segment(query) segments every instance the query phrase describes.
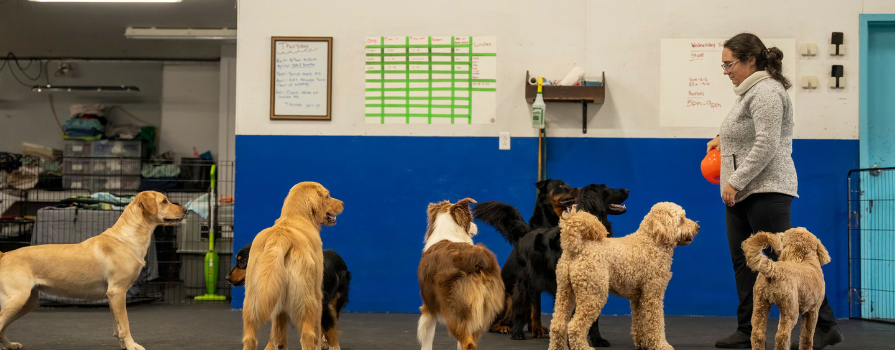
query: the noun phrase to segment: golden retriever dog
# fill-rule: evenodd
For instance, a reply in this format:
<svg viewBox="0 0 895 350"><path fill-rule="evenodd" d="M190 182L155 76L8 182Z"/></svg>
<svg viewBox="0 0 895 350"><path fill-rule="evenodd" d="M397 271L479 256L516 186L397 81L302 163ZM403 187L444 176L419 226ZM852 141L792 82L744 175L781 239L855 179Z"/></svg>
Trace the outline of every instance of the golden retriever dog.
<svg viewBox="0 0 895 350"><path fill-rule="evenodd" d="M663 202L653 206L636 232L621 238L607 238L608 232L602 223L594 216L576 206L570 212L563 215L560 225L562 231L560 241L563 251L557 267L557 292L554 315L550 330L552 334L549 349L560 350L565 348L567 339L573 350L593 349L587 343L588 330L600 313L610 293L630 300L632 315L632 335L636 348L646 350L673 350L665 338L663 301L666 288L671 278L672 255L675 247L689 245L698 233L699 225L685 216L685 212L678 204Z"/></svg>
<svg viewBox="0 0 895 350"><path fill-rule="evenodd" d="M425 246L418 270L418 276L423 303L418 328L418 338L423 350L432 350L436 321L446 322L450 334L458 341L458 350L475 350L480 337L504 306L504 286L495 255L481 244L473 245L472 238L478 232L468 205L475 200L467 198L453 204L445 201L428 205L428 229L425 236Z"/></svg>
<svg viewBox="0 0 895 350"><path fill-rule="evenodd" d="M0 341L5 349L21 349L23 345L9 341L5 334L10 324L30 311L38 305L40 291L59 296L76 298L97 299L108 298L113 317L113 336L118 338L121 349L144 350L131 336L126 308L126 293L135 281L145 264L145 258L152 234L158 225L176 225L183 219L184 208L170 202L163 194L147 190L136 195L131 203L127 205L114 225L103 233L77 244L53 244L24 247L0 255Z"/></svg>
<svg viewBox="0 0 895 350"><path fill-rule="evenodd" d="M302 182L292 187L284 202L280 217L273 226L262 231L253 240L246 273L246 294L243 313L244 327L243 350L257 350L257 331L260 324L273 320L271 335L266 349L285 349L287 345L287 327L290 320L299 330L302 350L320 350L322 301L322 284L324 264L320 231L322 225L331 226L336 224L336 218L343 210L343 202L331 197L329 191L320 184L312 182Z"/></svg>
<svg viewBox="0 0 895 350"><path fill-rule="evenodd" d="M744 241L742 245L747 261L747 266L759 273L754 288L754 304L752 321L753 329L751 340L753 350L765 350L767 318L771 305L776 304L780 313L779 327L775 338L775 350L789 350L791 332L798 320L799 315L804 315L799 346L800 350L810 350L813 346L813 337L820 307L825 295L825 283L821 266L831 262L829 254L818 238L804 228L799 227L788 230L781 234L761 232ZM767 258L761 251L769 246L780 255L776 262Z"/></svg>

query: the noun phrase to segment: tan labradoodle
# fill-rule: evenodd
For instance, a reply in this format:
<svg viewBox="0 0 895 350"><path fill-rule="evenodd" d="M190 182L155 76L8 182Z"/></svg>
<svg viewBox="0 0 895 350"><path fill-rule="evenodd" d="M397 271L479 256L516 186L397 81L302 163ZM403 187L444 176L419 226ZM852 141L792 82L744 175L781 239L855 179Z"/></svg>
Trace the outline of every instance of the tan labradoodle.
<svg viewBox="0 0 895 350"><path fill-rule="evenodd" d="M592 349L587 342L588 329L600 313L610 293L630 300L632 312L632 336L637 349L673 350L665 339L663 301L666 288L672 274L670 271L674 247L691 244L699 229L699 224L685 217L685 212L678 204L663 202L653 206L635 233L619 238L607 238L607 231L597 218L574 207L570 213L565 213L560 224L563 254L558 263L556 272L558 288L551 331L550 350L563 350L567 339L572 349L577 350Z"/></svg>
<svg viewBox="0 0 895 350"><path fill-rule="evenodd" d="M765 232L761 232L744 241L742 245L747 261L747 265L753 270L759 272L754 288L754 305L752 321L753 329L751 339L753 350L765 350L767 319L771 304L776 304L780 312L779 326L775 339L775 350L789 350L791 331L797 322L799 315L804 315L802 325L799 349L804 350L813 349L813 337L820 307L825 295L825 284L821 266L831 262L829 254L818 238L804 228L799 227L788 230L778 235ZM777 262L771 261L761 251L769 246L780 255Z"/></svg>

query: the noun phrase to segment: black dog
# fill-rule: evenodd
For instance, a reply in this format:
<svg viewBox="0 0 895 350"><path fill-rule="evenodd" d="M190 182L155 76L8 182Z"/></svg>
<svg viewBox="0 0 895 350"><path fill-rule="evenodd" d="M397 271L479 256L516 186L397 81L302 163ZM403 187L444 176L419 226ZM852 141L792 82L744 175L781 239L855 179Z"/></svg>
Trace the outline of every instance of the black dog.
<svg viewBox="0 0 895 350"><path fill-rule="evenodd" d="M557 263L562 253L559 240L560 232L559 226L534 228L526 223L516 208L507 204L493 201L477 205L473 210L475 219L482 221L496 228L514 247L504 266L502 272L507 290L512 290L511 308L513 316L510 323L506 319L497 321L512 324L512 339L525 339L522 329L531 316L532 328L535 337L546 337L546 331L540 323L540 293L547 292L554 297L557 289L555 271ZM549 194L551 201L544 201L539 186L539 196L534 215L548 211L553 211L558 225L559 218L555 212L554 203L567 208L574 204L599 218L604 223L611 236L612 228L607 215L618 215L626 212L625 206L621 205L628 197L628 189L610 189L604 185L591 184L578 191L571 190L565 194L557 195ZM588 338L592 346L607 347L611 344L600 336L598 325L595 321L589 332ZM505 330L505 324L491 329L499 332ZM543 206L543 203L551 203L550 207Z"/></svg>
<svg viewBox="0 0 895 350"><path fill-rule="evenodd" d="M512 224L521 225L508 231L521 230L529 231L533 229L554 227L558 226L559 217L565 209L573 204L579 189L573 189L563 181L559 180L548 179L536 183L537 195L534 211L527 226L523 220L509 223ZM513 318L513 305L512 295L520 273L523 269L517 263L523 260L516 256L520 252L514 248L501 270L502 279L506 288L506 305L501 317L494 321L489 331L504 334L509 333ZM535 339L547 337L548 329L541 324L540 315L540 299L531 309L531 315L525 319ZM481 211L490 206L483 203Z"/></svg>
<svg viewBox="0 0 895 350"><path fill-rule="evenodd" d="M337 336L338 332L338 321L341 312L348 303L349 287L351 276L346 264L340 255L330 249L323 249L324 267L322 288L323 294L322 305L321 330L330 344L338 344ZM226 280L233 286L241 286L245 284L246 271L251 247L251 242L240 250L236 257L237 261L236 265L227 276Z"/></svg>

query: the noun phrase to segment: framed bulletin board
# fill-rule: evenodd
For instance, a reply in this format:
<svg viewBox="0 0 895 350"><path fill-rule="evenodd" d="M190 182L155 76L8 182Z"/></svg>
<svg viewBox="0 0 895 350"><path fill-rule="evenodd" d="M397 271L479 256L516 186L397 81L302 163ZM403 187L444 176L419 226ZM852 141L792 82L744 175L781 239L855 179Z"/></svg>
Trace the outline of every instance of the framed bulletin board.
<svg viewBox="0 0 895 350"><path fill-rule="evenodd" d="M301 120L331 120L332 70L332 37L271 37L271 64L270 119Z"/></svg>

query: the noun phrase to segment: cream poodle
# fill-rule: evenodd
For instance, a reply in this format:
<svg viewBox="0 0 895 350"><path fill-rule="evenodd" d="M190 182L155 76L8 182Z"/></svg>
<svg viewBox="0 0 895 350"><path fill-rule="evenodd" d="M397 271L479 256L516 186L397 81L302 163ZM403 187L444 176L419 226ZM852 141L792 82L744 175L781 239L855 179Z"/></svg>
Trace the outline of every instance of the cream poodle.
<svg viewBox="0 0 895 350"><path fill-rule="evenodd" d="M771 304L776 304L780 312L779 326L775 339L775 350L789 350L791 332L800 315L804 315L800 340L799 349L808 350L813 348L813 337L820 307L825 295L825 283L821 266L831 262L829 254L818 238L803 227L790 229L779 235L761 232L744 241L742 245L747 261L747 265L753 270L759 272L754 288L754 304L752 322L753 329L751 337L752 350L765 350L767 319ZM780 255L778 261L771 261L761 251L769 246Z"/></svg>
<svg viewBox="0 0 895 350"><path fill-rule="evenodd" d="M619 238L607 238L607 231L597 218L586 212L575 208L564 214L560 225L562 229L561 242L563 253L557 267L558 292L556 296L555 311L551 328L550 350L563 350L567 340L573 350L591 349L586 339L589 327L599 315L610 293L630 300L632 313L632 336L637 349L673 350L665 339L663 311L664 292L672 275L670 271L674 247L691 244L699 229L699 224L685 217L685 212L678 204L663 202L653 206L635 233Z"/></svg>

